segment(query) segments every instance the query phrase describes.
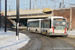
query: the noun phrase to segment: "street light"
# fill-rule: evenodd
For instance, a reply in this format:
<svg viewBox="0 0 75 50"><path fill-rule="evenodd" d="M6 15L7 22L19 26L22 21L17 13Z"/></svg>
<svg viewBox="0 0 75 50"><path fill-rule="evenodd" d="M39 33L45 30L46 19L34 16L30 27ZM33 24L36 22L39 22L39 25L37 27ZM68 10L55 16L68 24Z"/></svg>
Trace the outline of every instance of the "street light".
<svg viewBox="0 0 75 50"><path fill-rule="evenodd" d="M31 9L31 0L30 1L30 11Z"/></svg>
<svg viewBox="0 0 75 50"><path fill-rule="evenodd" d="M6 27L7 21L6 17L7 19L7 0L5 0L5 33L6 31Z"/></svg>
<svg viewBox="0 0 75 50"><path fill-rule="evenodd" d="M16 15L17 13L16 17L17 15L16 20L16 38L18 41L19 37L19 0L16 0Z"/></svg>
<svg viewBox="0 0 75 50"><path fill-rule="evenodd" d="M1 0L0 1L0 29L1 27Z"/></svg>

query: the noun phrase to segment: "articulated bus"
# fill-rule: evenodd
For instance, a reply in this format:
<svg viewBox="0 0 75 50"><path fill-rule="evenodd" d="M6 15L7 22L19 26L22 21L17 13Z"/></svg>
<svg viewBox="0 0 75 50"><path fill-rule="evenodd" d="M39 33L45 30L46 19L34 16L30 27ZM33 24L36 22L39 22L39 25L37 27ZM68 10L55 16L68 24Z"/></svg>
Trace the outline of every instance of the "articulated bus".
<svg viewBox="0 0 75 50"><path fill-rule="evenodd" d="M29 19L27 22L27 30L29 30L31 32L41 33L41 20L44 20L42 19Z"/></svg>
<svg viewBox="0 0 75 50"><path fill-rule="evenodd" d="M67 28L66 23L67 19L60 16L51 16L53 17L49 17L46 19L37 19L28 21L29 23L29 31L32 32L40 33L48 36L58 36L56 35L63 36L67 36Z"/></svg>

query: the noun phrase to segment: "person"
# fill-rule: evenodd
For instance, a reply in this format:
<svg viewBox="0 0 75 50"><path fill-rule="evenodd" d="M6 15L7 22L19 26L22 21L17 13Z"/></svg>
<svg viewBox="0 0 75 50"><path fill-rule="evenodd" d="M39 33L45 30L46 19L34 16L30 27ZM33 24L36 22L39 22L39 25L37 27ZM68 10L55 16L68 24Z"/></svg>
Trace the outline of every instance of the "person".
<svg viewBox="0 0 75 50"><path fill-rule="evenodd" d="M19 26L22 26L22 23L19 23Z"/></svg>

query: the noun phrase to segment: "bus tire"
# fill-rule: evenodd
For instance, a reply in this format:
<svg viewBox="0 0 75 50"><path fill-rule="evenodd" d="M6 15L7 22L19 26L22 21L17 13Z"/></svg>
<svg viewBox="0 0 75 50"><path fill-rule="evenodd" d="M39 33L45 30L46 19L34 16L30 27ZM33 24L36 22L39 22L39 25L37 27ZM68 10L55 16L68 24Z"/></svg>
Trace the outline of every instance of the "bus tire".
<svg viewBox="0 0 75 50"><path fill-rule="evenodd" d="M43 31L41 31L42 36L43 35Z"/></svg>
<svg viewBox="0 0 75 50"><path fill-rule="evenodd" d="M47 31L46 29L45 35L47 36Z"/></svg>
<svg viewBox="0 0 75 50"><path fill-rule="evenodd" d="M46 31L46 36L48 37L49 36L47 30Z"/></svg>
<svg viewBox="0 0 75 50"><path fill-rule="evenodd" d="M36 29L35 33L37 34L38 32Z"/></svg>
<svg viewBox="0 0 75 50"><path fill-rule="evenodd" d="M46 36L49 37L49 36L48 32Z"/></svg>
<svg viewBox="0 0 75 50"><path fill-rule="evenodd" d="M30 30L29 28L29 32L32 32Z"/></svg>

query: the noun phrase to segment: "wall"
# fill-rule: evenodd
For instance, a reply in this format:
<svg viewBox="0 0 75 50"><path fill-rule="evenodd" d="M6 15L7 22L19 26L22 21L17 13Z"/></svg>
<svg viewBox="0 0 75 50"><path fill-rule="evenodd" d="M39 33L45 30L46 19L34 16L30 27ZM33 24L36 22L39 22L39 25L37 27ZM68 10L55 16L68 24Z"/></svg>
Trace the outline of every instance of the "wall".
<svg viewBox="0 0 75 50"><path fill-rule="evenodd" d="M71 23L70 22L70 8L66 8L62 9L54 10L54 14L52 15L57 16L62 16L66 18L67 18L67 22ZM75 29L75 7L72 7L72 28Z"/></svg>

